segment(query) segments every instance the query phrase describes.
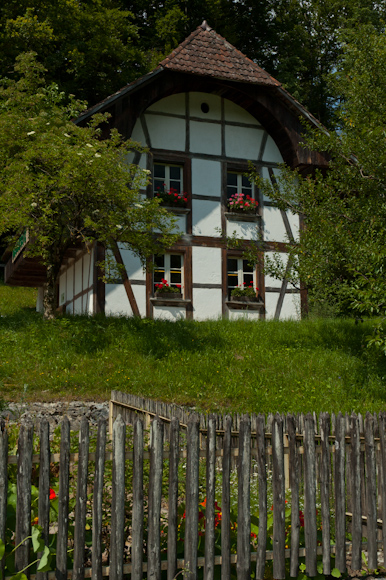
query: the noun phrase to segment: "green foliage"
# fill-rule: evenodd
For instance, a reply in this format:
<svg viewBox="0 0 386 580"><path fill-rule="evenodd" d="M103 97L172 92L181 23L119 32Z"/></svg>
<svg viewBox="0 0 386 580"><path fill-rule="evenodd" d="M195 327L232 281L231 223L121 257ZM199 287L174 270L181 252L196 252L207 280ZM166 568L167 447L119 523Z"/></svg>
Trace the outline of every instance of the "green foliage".
<svg viewBox="0 0 386 580"><path fill-rule="evenodd" d="M57 83L66 94L75 94L77 98L85 99L91 104L96 103L134 79L145 70L140 49L136 44L138 36L137 27L132 23L133 15L122 7L121 2L113 0L76 2L69 0L42 0L37 3L26 0L3 2L0 7L0 48L2 56L2 62L0 66L0 76L10 76L14 60L18 54L33 50L38 54L39 60L48 71L47 81Z"/></svg>
<svg viewBox="0 0 386 580"><path fill-rule="evenodd" d="M179 237L171 233L175 221L165 209L160 208L157 200L145 198L139 191L147 185L147 172L127 163L128 155L133 147L133 143L124 141L116 131L112 131L109 139L100 139L101 131L98 127L107 117L96 116L88 127L80 127L71 122L71 117L82 107L81 103L71 100L69 104L64 104L64 94L59 92L56 85L45 86L42 66L38 64L32 53L18 57L16 69L22 77L17 81L9 81L0 88L0 171L1 180L0 199L0 234L8 233L13 243L27 227L29 234L29 243L25 255L36 256L47 269L47 286L50 291L48 317L53 315L55 293L54 288L64 256L68 248L82 244L88 246L96 239L107 247L113 242L123 242L140 257L143 263L154 253L160 253ZM154 237L154 230L161 232Z"/></svg>
<svg viewBox="0 0 386 580"><path fill-rule="evenodd" d="M344 96L335 109L335 124L340 130L328 133L323 128L307 133L306 142L312 150L325 151L330 157L330 168L325 174L318 171L304 178L283 167L277 178L278 184L275 188L269 183L262 184L263 189L275 200L280 208L290 210L301 215L305 225L298 245L288 244L290 259L290 270L281 261L279 255L266 261L265 268L273 275L286 278L296 286L300 279L309 290L311 301L318 304L325 302L334 305L340 313L354 315L358 318L367 315L384 315L386 311L385 297L386 293L385 279L386 257L385 243L386 229L385 169L386 165L385 131L386 106L384 96L386 85L386 36L367 26L358 29L356 33L346 34L343 56L338 61L331 82L336 94Z"/></svg>

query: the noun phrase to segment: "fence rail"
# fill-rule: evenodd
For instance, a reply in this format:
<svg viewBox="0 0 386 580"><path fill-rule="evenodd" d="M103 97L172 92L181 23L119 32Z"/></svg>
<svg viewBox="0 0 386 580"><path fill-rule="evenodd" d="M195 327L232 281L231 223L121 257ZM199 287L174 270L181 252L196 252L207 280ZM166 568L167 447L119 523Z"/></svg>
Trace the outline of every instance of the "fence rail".
<svg viewBox="0 0 386 580"><path fill-rule="evenodd" d="M300 558L305 558L306 572L310 577L317 576L317 560L321 557L324 574L330 574L334 566L344 574L349 551L353 571L362 568L362 550L366 550L369 569L378 568L378 547L386 553L386 480L385 414L365 416L361 438L361 420L355 415L334 417L334 434L328 414L322 414L317 422L311 414L301 418L272 416L269 434L264 415L243 415L236 424L237 432L232 429L232 417L223 416L220 423L214 414L205 418L205 434L199 415L191 414L186 420L184 434L178 417L170 417L167 438L164 422L156 415L151 422L149 441L141 417L135 416L132 430L128 430L121 416L114 419L111 450L105 422L100 421L91 453L89 423L82 419L77 452L73 454L69 420L64 418L61 429L60 453L51 454L48 422L43 420L40 427L40 454L34 454L33 425L26 423L20 427L17 458L8 455L8 431L3 422L0 426L0 537L4 542L10 536L5 497L13 464L17 461L17 488L15 545L21 544L15 553L15 570L22 570L30 564L31 501L31 476L34 464L39 463L38 519L46 541L56 534L56 571L38 573L38 580L91 578L99 580L106 575L119 580L127 573L135 580L145 577L172 580L181 569L188 580L196 580L199 567L203 567L205 580L213 580L216 566L221 566L222 579L229 579L232 567L236 566L237 578L249 580L253 566L258 580L263 580L266 561L273 561L273 578L285 579L287 562L291 576L298 576ZM59 480L57 518L51 522L49 497L53 465L57 468ZM86 527L92 530L92 553L86 550ZM251 534L253 510L258 511L257 531ZM286 471L291 496L289 513L285 490ZM74 564L70 571L67 564L69 550ZM232 458L237 464L237 479L232 471ZM106 493L110 510L106 513ZM70 534L70 519L75 531ZM109 559L106 566L106 545ZM346 541L349 532L353 540Z"/></svg>

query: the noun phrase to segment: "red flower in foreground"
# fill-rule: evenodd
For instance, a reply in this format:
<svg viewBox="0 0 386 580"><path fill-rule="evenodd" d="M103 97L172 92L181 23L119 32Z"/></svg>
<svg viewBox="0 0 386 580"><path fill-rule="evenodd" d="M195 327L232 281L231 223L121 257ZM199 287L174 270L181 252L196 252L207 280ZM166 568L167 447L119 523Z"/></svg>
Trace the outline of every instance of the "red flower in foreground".
<svg viewBox="0 0 386 580"><path fill-rule="evenodd" d="M51 487L50 490L49 497L50 501L56 499L56 497L57 497L55 492Z"/></svg>

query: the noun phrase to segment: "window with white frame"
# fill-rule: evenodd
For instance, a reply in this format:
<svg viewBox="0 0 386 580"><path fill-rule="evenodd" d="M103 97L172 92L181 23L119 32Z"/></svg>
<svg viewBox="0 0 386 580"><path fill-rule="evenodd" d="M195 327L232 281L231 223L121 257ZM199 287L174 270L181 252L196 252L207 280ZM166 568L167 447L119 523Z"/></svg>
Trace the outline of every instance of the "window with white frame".
<svg viewBox="0 0 386 580"><path fill-rule="evenodd" d="M153 172L153 192L156 196L157 193L170 192L170 190L174 190L179 195L183 190L183 167L178 165L171 165L158 163L154 163Z"/></svg>
<svg viewBox="0 0 386 580"><path fill-rule="evenodd" d="M251 196L249 197L254 198L253 184L250 181L244 174L235 172L227 172L227 199L229 200L231 196L237 193L242 193L246 196Z"/></svg>
<svg viewBox="0 0 386 580"><path fill-rule="evenodd" d="M154 280L154 292L158 289L158 285L163 284L178 288L182 293L183 289L183 256L180 254L165 254L160 256L155 256L154 261L154 272L153 276Z"/></svg>
<svg viewBox="0 0 386 580"><path fill-rule="evenodd" d="M242 258L229 256L227 260L227 275L228 297L229 300L230 298L232 290L237 287L244 288L249 287L251 284L256 289L256 272L254 268L248 264L248 261Z"/></svg>

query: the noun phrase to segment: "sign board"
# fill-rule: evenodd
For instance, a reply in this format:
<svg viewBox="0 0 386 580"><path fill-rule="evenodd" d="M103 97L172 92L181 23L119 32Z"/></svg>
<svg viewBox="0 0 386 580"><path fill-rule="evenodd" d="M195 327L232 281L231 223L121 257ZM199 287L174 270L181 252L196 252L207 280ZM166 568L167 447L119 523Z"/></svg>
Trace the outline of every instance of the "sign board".
<svg viewBox="0 0 386 580"><path fill-rule="evenodd" d="M27 244L29 240L29 233L28 229L25 229L18 240L12 252L12 262L14 262L20 254Z"/></svg>

